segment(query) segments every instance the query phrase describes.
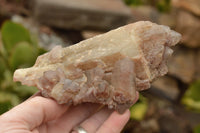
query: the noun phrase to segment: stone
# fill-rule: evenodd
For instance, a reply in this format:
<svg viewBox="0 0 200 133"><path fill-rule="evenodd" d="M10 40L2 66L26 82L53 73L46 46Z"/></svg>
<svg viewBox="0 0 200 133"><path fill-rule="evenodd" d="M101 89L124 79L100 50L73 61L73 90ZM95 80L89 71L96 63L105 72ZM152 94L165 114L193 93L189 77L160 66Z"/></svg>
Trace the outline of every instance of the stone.
<svg viewBox="0 0 200 133"><path fill-rule="evenodd" d="M48 51L49 50L50 50L54 47L58 45L65 46L69 46L70 38L69 40L66 36L64 37L68 39L67 41L63 41L63 39L59 36L51 29L47 26L42 26L37 23L34 19L30 18L25 18L21 16L17 15L13 15L11 19L11 21L16 22L14 23L19 23L21 24L29 30L31 34L32 34L38 39L37 42L40 47Z"/></svg>
<svg viewBox="0 0 200 133"><path fill-rule="evenodd" d="M131 7L132 18L131 16L130 22L142 21L146 20L147 21L151 21L162 25L166 25L172 27L176 26L175 25L175 16L169 13L168 14L164 13L161 13L157 10L151 6L141 5L143 6Z"/></svg>
<svg viewBox="0 0 200 133"><path fill-rule="evenodd" d="M200 18L197 17L193 15L192 14L185 11L178 11L177 14L177 18L176 27L175 29L182 34L182 43L187 46L190 47L194 48L199 47L200 47Z"/></svg>
<svg viewBox="0 0 200 133"><path fill-rule="evenodd" d="M142 93L148 101L148 109L147 113L145 117L142 121L138 121L130 120L129 121L125 128L124 132L137 133L187 133L192 132L192 131L200 122L200 116L198 112L193 111L186 109L175 102L169 101L164 98L154 94L147 91ZM155 124L149 124L153 126L142 126L147 124L145 123L150 123L147 121L152 121L153 118L153 122L150 122ZM159 128L154 128L157 127Z"/></svg>
<svg viewBox="0 0 200 133"><path fill-rule="evenodd" d="M186 83L189 83L193 81L195 72L195 52L192 50L187 48L181 47L177 47L173 50L175 51L171 58L169 60L168 64L169 70L169 74L176 77Z"/></svg>
<svg viewBox="0 0 200 133"><path fill-rule="evenodd" d="M179 112L170 111L171 110L164 108L166 109L160 109L160 113L158 121L160 129L161 129L161 132L172 133L188 133L190 131L189 127L189 123L186 118L180 116L174 113L178 113L179 115ZM170 112L166 111L166 110L170 110L168 111Z"/></svg>
<svg viewBox="0 0 200 133"><path fill-rule="evenodd" d="M69 29L77 29L75 30L90 29L109 30L123 25L127 23L127 21L130 17L130 11L128 7L120 0L67 0L35 0L34 7L34 15L38 21L45 24L60 28Z"/></svg>
<svg viewBox="0 0 200 133"><path fill-rule="evenodd" d="M82 34L83 38L88 39L93 37L104 33L105 32L97 31L85 30L81 32L83 33Z"/></svg>
<svg viewBox="0 0 200 133"><path fill-rule="evenodd" d="M192 123L191 122L187 117L187 116L190 112L185 111L185 110L182 106L178 106L176 102L174 102L166 101L165 99L156 97L155 95L152 95L149 101L150 101L151 105L154 105L156 109L154 113L150 118L156 118L159 125L160 131L160 132L173 133L186 133L190 132L192 128L191 127ZM191 119L198 119L199 122L199 115L196 115L196 118L192 117L189 118Z"/></svg>
<svg viewBox="0 0 200 133"><path fill-rule="evenodd" d="M200 16L200 1L198 0L172 0L172 5L176 7L184 9L198 16Z"/></svg>
<svg viewBox="0 0 200 133"><path fill-rule="evenodd" d="M170 98L174 100L176 100L177 99L179 95L179 91L178 84L176 80L168 76L164 76L158 79L152 83L152 86L161 91Z"/></svg>
<svg viewBox="0 0 200 133"><path fill-rule="evenodd" d="M141 21L121 27L101 35L96 36L69 47L63 48L61 46L57 46L49 52L38 57L34 66L30 68L16 70L14 74L14 81L20 81L24 84L31 86L37 86L42 92L44 96L53 98L60 104L66 103L76 105L85 102L100 103L116 110L121 113L131 106L135 98L137 98L136 91L144 90L150 87L150 84L154 79L167 73L168 69L166 64L168 59L172 53L171 47L178 43L181 38L180 34L170 29L169 27L152 23L148 21Z"/></svg>
<svg viewBox="0 0 200 133"><path fill-rule="evenodd" d="M158 16L160 16L160 14L156 9L151 6L138 6L136 7L131 7L131 11L132 15L131 22L141 21L142 20L151 21L157 23L158 23Z"/></svg>
<svg viewBox="0 0 200 133"><path fill-rule="evenodd" d="M133 133L159 133L160 131L160 129L158 121L154 118L149 118L142 121L140 121L139 120L138 125L131 123L130 125L130 129L128 130L132 129L132 130L128 132ZM137 128L134 128L134 126L137 126Z"/></svg>
<svg viewBox="0 0 200 133"><path fill-rule="evenodd" d="M176 20L175 22L176 18L175 20L176 16L173 15L173 11L171 14L163 13L162 12L158 18L158 23L164 25L166 25L172 28L176 26Z"/></svg>

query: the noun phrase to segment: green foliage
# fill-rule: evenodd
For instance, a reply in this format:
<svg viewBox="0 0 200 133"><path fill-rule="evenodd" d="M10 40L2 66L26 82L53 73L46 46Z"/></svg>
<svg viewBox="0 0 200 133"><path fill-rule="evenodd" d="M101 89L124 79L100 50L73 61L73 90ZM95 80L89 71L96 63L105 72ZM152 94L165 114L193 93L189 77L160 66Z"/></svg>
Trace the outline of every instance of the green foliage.
<svg viewBox="0 0 200 133"><path fill-rule="evenodd" d="M20 100L18 96L14 94L7 92L1 92L0 90L0 114L1 114L5 112L14 106L15 106L20 103Z"/></svg>
<svg viewBox="0 0 200 133"><path fill-rule="evenodd" d="M152 1L148 0L124 0L125 3L130 6L134 6L147 5L154 6L156 8L161 12L169 12L171 7L171 0L156 0Z"/></svg>
<svg viewBox="0 0 200 133"><path fill-rule="evenodd" d="M193 131L193 133L200 133L200 125L199 125L195 127Z"/></svg>
<svg viewBox="0 0 200 133"><path fill-rule="evenodd" d="M36 87L28 86L17 84L14 88L13 92L14 90L16 94L19 94L17 95L23 98L26 98L34 93L38 92L37 91L37 88Z"/></svg>
<svg viewBox="0 0 200 133"><path fill-rule="evenodd" d="M3 76L3 74L6 69L6 65L2 57L0 57L0 71L1 75L0 73L0 80Z"/></svg>
<svg viewBox="0 0 200 133"><path fill-rule="evenodd" d="M1 92L0 90L0 102L10 102L10 104L14 106L18 104L19 104L20 100L19 101L19 97L18 97L14 94L6 92Z"/></svg>
<svg viewBox="0 0 200 133"><path fill-rule="evenodd" d="M13 106L10 101L4 101L1 103L0 101L0 114L2 114L12 108Z"/></svg>
<svg viewBox="0 0 200 133"><path fill-rule="evenodd" d="M30 34L28 30L21 25L13 22L7 21L2 25L1 29L0 48L0 102L0 114L1 114L5 112L14 106L15 106L30 96L38 90L34 87L30 87L24 86L19 83L17 83L13 82L13 73L17 68L24 67L29 67L33 65L37 56L41 53L41 55L45 51L37 45L37 38L36 38ZM3 41L3 46L1 42L1 41Z"/></svg>
<svg viewBox="0 0 200 133"><path fill-rule="evenodd" d="M143 0L124 0L124 2L128 5L135 6L142 5L143 4Z"/></svg>
<svg viewBox="0 0 200 133"><path fill-rule="evenodd" d="M187 90L184 95L182 99L182 102L185 106L186 104L186 107L195 111L200 112L200 96L199 98L200 90L200 81L197 81L192 84L191 85Z"/></svg>
<svg viewBox="0 0 200 133"><path fill-rule="evenodd" d="M163 12L167 12L170 11L170 6L171 8L170 1L171 0L159 0L157 3L157 7L159 11Z"/></svg>
<svg viewBox="0 0 200 133"><path fill-rule="evenodd" d="M10 52L10 51L17 43L22 42L26 42L31 43L31 40L30 35L27 29L26 29L21 25L13 22L7 21L3 24L3 25L1 29L2 39L5 49L9 52Z"/></svg>
<svg viewBox="0 0 200 133"><path fill-rule="evenodd" d="M2 90L6 90L7 88L7 90L14 87L12 86L14 85L12 79L12 72L8 69L6 69L3 73L3 77L2 82L0 87L2 87L0 89Z"/></svg>
<svg viewBox="0 0 200 133"><path fill-rule="evenodd" d="M143 120L147 111L148 107L148 103L146 98L141 95L140 96L138 102L131 107L130 109L131 115L131 119L133 119L139 121Z"/></svg>
<svg viewBox="0 0 200 133"><path fill-rule="evenodd" d="M28 43L26 42L21 42L17 44L13 50L9 60L9 64L10 64L12 70L15 70L16 68L23 67L29 67L33 65L35 60L37 57L37 49L36 49Z"/></svg>

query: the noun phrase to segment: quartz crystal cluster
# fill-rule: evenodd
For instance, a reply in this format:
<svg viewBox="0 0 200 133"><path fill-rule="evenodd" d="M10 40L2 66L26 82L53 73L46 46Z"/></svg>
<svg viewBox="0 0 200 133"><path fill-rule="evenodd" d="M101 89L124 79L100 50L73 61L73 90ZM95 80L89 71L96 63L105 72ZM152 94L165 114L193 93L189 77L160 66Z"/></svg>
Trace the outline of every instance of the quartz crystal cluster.
<svg viewBox="0 0 200 133"><path fill-rule="evenodd" d="M60 104L71 104L76 105L85 102L100 103L116 110L122 113L123 112L132 105L136 95L136 91L144 90L150 87L150 84L154 79L167 73L167 65L166 67L167 60L172 53L170 46L173 46L179 42L181 38L180 34L170 29L169 27L152 23L148 21L142 21L127 25L98 36L88 39L69 47L63 48L59 46L56 47L49 52L38 57L34 66L30 68L16 70L14 74L14 81L20 81L22 84L30 86L35 86L40 89L44 97L53 98Z"/></svg>

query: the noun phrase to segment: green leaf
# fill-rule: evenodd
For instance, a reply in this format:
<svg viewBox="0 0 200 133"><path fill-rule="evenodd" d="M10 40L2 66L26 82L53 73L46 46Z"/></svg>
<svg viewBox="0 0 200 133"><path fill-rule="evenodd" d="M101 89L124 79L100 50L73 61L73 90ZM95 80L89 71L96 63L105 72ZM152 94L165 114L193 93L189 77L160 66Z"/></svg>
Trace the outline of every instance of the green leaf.
<svg viewBox="0 0 200 133"><path fill-rule="evenodd" d="M191 85L187 91L186 91L185 95L186 97L190 97L194 100L196 101L200 101L200 81L197 81L192 84Z"/></svg>
<svg viewBox="0 0 200 133"><path fill-rule="evenodd" d="M146 113L148 108L148 104L146 98L141 95L140 96L140 97L137 103L133 105L130 109L131 115L131 119L136 119L134 120L140 121L144 119Z"/></svg>
<svg viewBox="0 0 200 133"><path fill-rule="evenodd" d="M5 90L9 91L13 89L13 87L14 83L12 79L13 79L12 76L12 72L10 70L6 69L3 74L3 79L0 85L1 89L0 87L0 90Z"/></svg>
<svg viewBox="0 0 200 133"><path fill-rule="evenodd" d="M39 90L35 87L28 86L22 85L17 85L14 89L16 93L19 93L17 94L21 97L28 97L32 95L38 91Z"/></svg>
<svg viewBox="0 0 200 133"><path fill-rule="evenodd" d="M38 51L38 55L41 55L47 52L49 52L43 48L40 48L39 46Z"/></svg>
<svg viewBox="0 0 200 133"><path fill-rule="evenodd" d="M192 84L190 86L185 93L185 95L183 96L188 97L189 97L196 101L200 101L200 81L197 81Z"/></svg>
<svg viewBox="0 0 200 133"><path fill-rule="evenodd" d="M1 103L0 101L0 115L4 113L13 107L11 103L9 102L11 101L5 101L7 102L3 102Z"/></svg>
<svg viewBox="0 0 200 133"><path fill-rule="evenodd" d="M133 107L132 106L130 110L131 114L131 118L139 121L143 120L144 117L146 113L147 109L147 107L148 107L146 103L136 103Z"/></svg>
<svg viewBox="0 0 200 133"><path fill-rule="evenodd" d="M0 90L0 114L1 114L7 111L11 108L19 104L20 102L19 97L16 95L11 93L5 92L1 92Z"/></svg>
<svg viewBox="0 0 200 133"><path fill-rule="evenodd" d="M6 69L6 64L2 57L0 57L0 78L4 77L3 76L3 74Z"/></svg>
<svg viewBox="0 0 200 133"><path fill-rule="evenodd" d="M29 67L33 65L37 57L38 53L37 49L33 47L29 44L26 42L22 42L18 44L17 44L15 48L16 49L13 49L12 53L9 60L9 64L13 71L14 70L17 68L22 67Z"/></svg>
<svg viewBox="0 0 200 133"><path fill-rule="evenodd" d="M200 101L196 101L193 99L189 97L185 97L182 99L182 103L186 105L189 109L194 109L192 110L200 111Z"/></svg>
<svg viewBox="0 0 200 133"><path fill-rule="evenodd" d="M170 0L159 0L157 4L157 7L160 12L169 12L171 7L170 2Z"/></svg>
<svg viewBox="0 0 200 133"><path fill-rule="evenodd" d="M28 30L26 29L21 25L10 21L6 21L3 25L1 29L2 38L5 49L9 52L10 52L13 47L15 47L16 44L20 42L26 42L31 43L31 38Z"/></svg>
<svg viewBox="0 0 200 133"><path fill-rule="evenodd" d="M187 90L184 95L181 101L184 105L185 105L190 109L192 109L196 111L200 112L200 81L197 81L192 84L191 85Z"/></svg>
<svg viewBox="0 0 200 133"><path fill-rule="evenodd" d="M136 6L144 4L143 3L143 1L141 0L124 0L124 1L127 5Z"/></svg>
<svg viewBox="0 0 200 133"><path fill-rule="evenodd" d="M200 125L199 125L195 127L193 131L193 133L200 133Z"/></svg>
<svg viewBox="0 0 200 133"><path fill-rule="evenodd" d="M5 49L2 41L1 34L0 35L0 55L2 58L7 59L8 55L7 51ZM7 61L8 60L6 60L6 61Z"/></svg>

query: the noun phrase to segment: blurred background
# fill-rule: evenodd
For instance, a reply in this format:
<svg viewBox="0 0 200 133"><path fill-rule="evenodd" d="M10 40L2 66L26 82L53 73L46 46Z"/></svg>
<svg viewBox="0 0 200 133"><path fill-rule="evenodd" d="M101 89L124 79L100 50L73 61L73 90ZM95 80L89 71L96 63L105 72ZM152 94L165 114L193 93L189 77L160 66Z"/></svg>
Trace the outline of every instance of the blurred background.
<svg viewBox="0 0 200 133"><path fill-rule="evenodd" d="M33 65L38 56L52 49L55 45L70 46L80 41L97 35L126 24L142 20L148 20L160 24L166 25L181 33L183 37L179 45L175 46L173 57L168 61L169 73L165 76L160 78L155 81L150 89L141 92L139 101L134 106L130 108L131 112L131 118L123 131L125 133L200 133L200 0L0 0L0 115L23 101L38 90L33 87L22 86L20 83L14 83L12 79L13 73L17 68L29 67Z"/></svg>

